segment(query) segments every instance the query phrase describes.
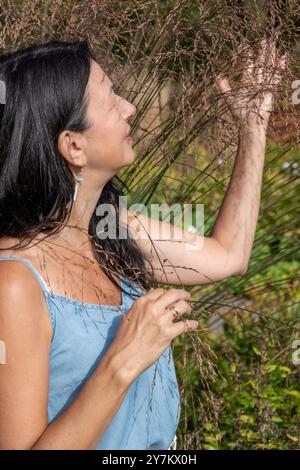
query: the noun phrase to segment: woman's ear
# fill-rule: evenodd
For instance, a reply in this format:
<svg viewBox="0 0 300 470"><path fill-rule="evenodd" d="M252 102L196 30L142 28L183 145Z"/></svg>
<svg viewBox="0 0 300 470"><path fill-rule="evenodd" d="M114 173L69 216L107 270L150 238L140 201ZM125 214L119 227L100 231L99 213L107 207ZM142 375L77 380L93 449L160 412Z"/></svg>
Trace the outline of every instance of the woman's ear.
<svg viewBox="0 0 300 470"><path fill-rule="evenodd" d="M58 151L69 164L74 166L81 167L85 166L87 162L86 157L84 150L84 136L78 133L72 132L68 130L64 130L66 131L61 132L58 139Z"/></svg>

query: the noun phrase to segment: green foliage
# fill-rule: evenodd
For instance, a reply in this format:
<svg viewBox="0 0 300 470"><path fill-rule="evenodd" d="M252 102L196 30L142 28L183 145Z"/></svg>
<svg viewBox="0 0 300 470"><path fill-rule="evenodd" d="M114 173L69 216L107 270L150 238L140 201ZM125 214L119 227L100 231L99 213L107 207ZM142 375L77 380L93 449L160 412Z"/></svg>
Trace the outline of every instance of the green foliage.
<svg viewBox="0 0 300 470"><path fill-rule="evenodd" d="M283 322L284 332L269 312L264 320L243 325L230 323L221 339L213 339L203 334L203 340L209 344L218 358L215 363L217 378L210 383L210 394L213 398L211 404L208 399L206 383L199 384L199 371L194 363L192 354L189 355L190 366L188 376L188 380L193 398L185 398L185 414L197 416L197 434L192 443L192 448L217 449L299 449L300 393L299 389L300 367L292 363L292 353L291 344L293 339L300 339L300 331L295 330L292 322ZM184 346L178 343L175 349L177 370L182 383L187 383L187 371L180 365ZM180 428L180 437L193 434L195 424L189 419L188 424L183 421ZM292 319L299 322L299 309L294 311ZM191 402L200 404L195 408L191 406Z"/></svg>
<svg viewBox="0 0 300 470"><path fill-rule="evenodd" d="M298 189L292 178L281 173L282 158L270 170L281 179L289 178L286 185L278 189L280 197L273 203L262 200L260 221L248 271L244 276L230 278L221 282L217 289L215 283L196 290L195 297L201 292L201 304L194 303L203 331L198 335L202 338L197 355L203 355L203 363L200 368L195 358L196 346L187 348L185 340L176 340L174 350L178 375L183 388L182 395L187 395L184 401L183 413L185 417L180 424L180 439L179 448L211 449L298 449L300 442L300 366L292 363L292 342L300 338L300 289L299 226L297 217ZM220 336L207 329L207 317L219 311L219 301L229 305L224 315L224 333ZM263 198L272 188L273 180L270 172L265 175ZM300 159L293 149L284 155L284 160ZM214 195L218 202L222 197L222 187L215 184ZM282 215L284 220L282 233L273 228ZM273 156L280 154L280 147L269 141ZM279 237L279 244L275 247L270 242L270 235ZM210 360L214 365L216 376L208 373ZM206 350L208 346L216 356L207 357ZM236 299L241 300L241 308L236 307ZM205 152L201 152L202 164L205 159ZM243 309L243 301L247 301L247 307ZM289 208L296 208L288 215ZM184 354L188 356L183 365ZM183 385L189 383L188 389Z"/></svg>

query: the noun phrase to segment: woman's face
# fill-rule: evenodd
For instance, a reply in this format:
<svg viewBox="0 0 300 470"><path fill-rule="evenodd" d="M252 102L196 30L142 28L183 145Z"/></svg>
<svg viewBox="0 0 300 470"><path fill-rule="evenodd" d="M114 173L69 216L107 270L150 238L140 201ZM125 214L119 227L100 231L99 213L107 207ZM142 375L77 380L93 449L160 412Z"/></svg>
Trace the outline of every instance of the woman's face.
<svg viewBox="0 0 300 470"><path fill-rule="evenodd" d="M85 152L87 159L87 165L90 169L102 171L108 174L111 172L115 173L124 166L129 165L134 161L134 156L131 139L126 138L130 135L130 126L127 121L132 116L136 113L136 108L127 101L114 93L111 81L96 61L92 60L91 71L87 87L88 97L88 107L87 112L91 127L84 132L86 141Z"/></svg>

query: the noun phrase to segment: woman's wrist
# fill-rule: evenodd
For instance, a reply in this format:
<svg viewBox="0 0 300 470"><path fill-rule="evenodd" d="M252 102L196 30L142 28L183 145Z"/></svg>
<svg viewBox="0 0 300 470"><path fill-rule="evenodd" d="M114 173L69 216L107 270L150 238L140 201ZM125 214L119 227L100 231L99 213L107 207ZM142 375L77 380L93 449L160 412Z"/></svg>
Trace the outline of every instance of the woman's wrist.
<svg viewBox="0 0 300 470"><path fill-rule="evenodd" d="M118 382L120 386L126 387L130 386L132 382L136 379L139 374L137 370L137 358L131 353L125 349L120 350L114 348L113 342L109 349L101 362L104 367L110 370L111 373L114 378L114 380Z"/></svg>
<svg viewBox="0 0 300 470"><path fill-rule="evenodd" d="M253 135L256 139L260 139L262 141L266 141L267 129L268 124L266 123L258 123L253 120L249 120L251 121L244 121L240 123L239 130L240 137L246 138L253 139Z"/></svg>

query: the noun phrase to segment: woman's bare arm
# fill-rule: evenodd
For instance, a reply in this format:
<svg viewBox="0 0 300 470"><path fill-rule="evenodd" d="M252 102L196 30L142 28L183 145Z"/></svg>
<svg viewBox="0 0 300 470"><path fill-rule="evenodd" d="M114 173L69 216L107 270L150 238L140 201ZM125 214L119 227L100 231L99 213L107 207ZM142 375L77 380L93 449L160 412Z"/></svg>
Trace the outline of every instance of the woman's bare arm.
<svg viewBox="0 0 300 470"><path fill-rule="evenodd" d="M118 376L118 371L113 362L108 361L108 357L104 356L95 371L87 381L75 400L63 414L50 424L31 448L32 450L51 449L68 449L77 450L94 449L98 443L120 407L127 393L130 383L123 380Z"/></svg>
<svg viewBox="0 0 300 470"><path fill-rule="evenodd" d="M0 364L0 449L21 449L25 450L50 449L94 449L122 404L132 380L122 373L122 358L106 354L70 406L56 419L49 426L47 413L48 401L49 371L49 358L51 339L51 325L46 303L41 290L33 274L23 264L10 260L0 262L0 339L6 343L6 364Z"/></svg>
<svg viewBox="0 0 300 470"><path fill-rule="evenodd" d="M122 224L129 225L131 233L139 247L154 268L156 280L160 283L175 285L199 285L222 280L230 276L244 274L248 268L258 220L268 121L273 107L274 93L281 79L281 72L286 67L287 55L279 56L273 41L263 40L256 62L249 51L243 69L241 80L233 91L227 79L219 77L216 84L226 101L239 127L239 142L237 154L229 184L224 197L211 233L207 236L192 233L168 222L149 217L144 213L137 215L132 211L123 210L121 214ZM164 207L165 214L170 217L170 212Z"/></svg>

